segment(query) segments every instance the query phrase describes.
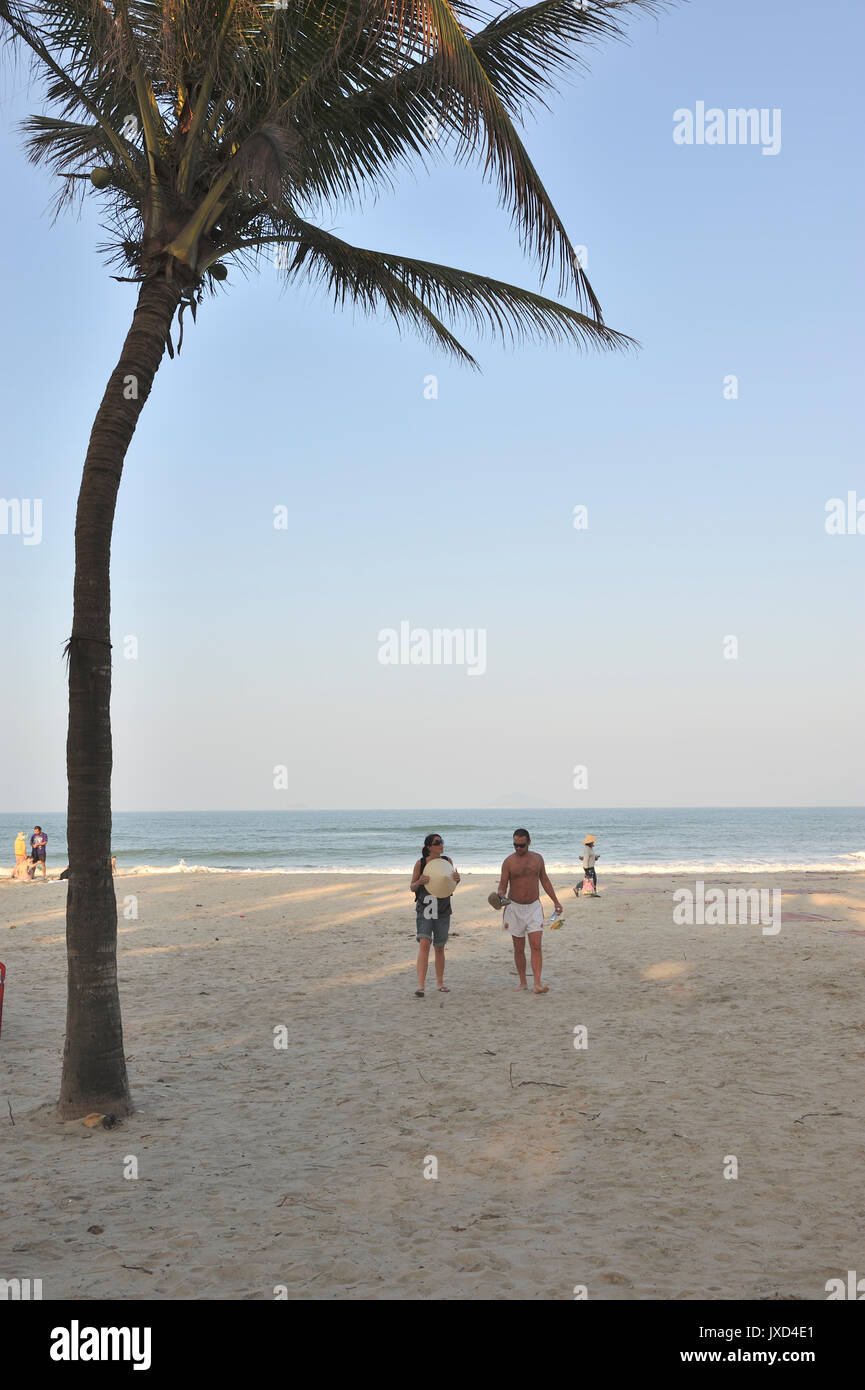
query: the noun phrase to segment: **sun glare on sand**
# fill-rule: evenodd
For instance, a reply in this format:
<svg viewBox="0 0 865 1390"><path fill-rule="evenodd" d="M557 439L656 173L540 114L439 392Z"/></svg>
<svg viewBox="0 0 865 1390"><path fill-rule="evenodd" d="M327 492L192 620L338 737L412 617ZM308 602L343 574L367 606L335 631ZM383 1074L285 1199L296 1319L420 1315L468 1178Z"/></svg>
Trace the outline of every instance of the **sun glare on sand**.
<svg viewBox="0 0 865 1390"><path fill-rule="evenodd" d="M688 962L670 960L659 962L644 968L641 975L644 980L652 981L672 979L689 973L691 968Z"/></svg>

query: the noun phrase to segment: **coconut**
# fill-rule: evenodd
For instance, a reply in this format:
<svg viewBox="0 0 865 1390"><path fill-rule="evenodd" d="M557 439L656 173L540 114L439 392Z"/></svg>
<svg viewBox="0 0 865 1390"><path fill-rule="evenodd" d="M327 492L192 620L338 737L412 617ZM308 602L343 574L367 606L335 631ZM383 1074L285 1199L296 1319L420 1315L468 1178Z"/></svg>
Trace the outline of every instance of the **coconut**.
<svg viewBox="0 0 865 1390"><path fill-rule="evenodd" d="M111 171L107 168L98 166L90 171L90 180L94 187L98 189L104 189L111 181Z"/></svg>
<svg viewBox="0 0 865 1390"><path fill-rule="evenodd" d="M217 261L209 267L210 273L213 278L218 281L222 281L226 279L228 274L228 268L224 263Z"/></svg>

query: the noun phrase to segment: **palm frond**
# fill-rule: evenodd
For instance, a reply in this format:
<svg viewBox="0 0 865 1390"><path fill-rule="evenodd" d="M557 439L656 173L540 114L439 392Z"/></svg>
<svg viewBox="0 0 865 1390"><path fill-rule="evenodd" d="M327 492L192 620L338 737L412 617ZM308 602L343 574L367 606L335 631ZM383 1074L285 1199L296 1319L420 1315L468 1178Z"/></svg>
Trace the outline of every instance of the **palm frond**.
<svg viewBox="0 0 865 1390"><path fill-rule="evenodd" d="M573 0L543 0L536 4L503 13L473 35L470 43L504 103L516 118L521 119L533 103L544 104L542 92L555 90L555 82L573 68L588 72L589 64L584 50L606 40L625 40L625 12L639 11L654 15L668 7L670 0L607 0L582 7ZM469 7L460 6L461 13Z"/></svg>
<svg viewBox="0 0 865 1390"><path fill-rule="evenodd" d="M276 240L294 246L287 280L308 278L325 285L339 303L355 302L365 310L384 307L401 323L409 322L450 353L474 361L446 324L451 320L510 342L529 337L603 348L631 346L631 340L606 328L596 296L515 123L570 69L585 67L585 54L601 40L621 38L631 13L661 11L678 0L541 0L533 5L492 10L495 0L33 0L0 0L0 33L26 50L43 81L47 110L23 122L28 156L61 176L60 205L77 195L99 196L110 238L102 248L111 261L135 277L176 274L186 294L207 283L214 261L229 254L245 267ZM316 226L336 203L359 203L391 183L402 165L428 164L440 158L479 162L483 176L493 180L523 246L538 266L541 283L557 270L559 291L576 290L576 308L482 276L427 262L356 248ZM85 178L95 161L109 169L97 192Z"/></svg>
<svg viewBox="0 0 865 1390"><path fill-rule="evenodd" d="M303 278L319 283L332 295L335 305L355 304L369 312L384 305L396 319L409 318L420 328L426 326L416 317L419 303L439 319L446 316L470 327L475 332L511 345L528 340L616 349L636 347L635 341L586 315L531 291L472 272L403 256L355 247L332 234L292 216L286 217L297 243L285 271L287 281Z"/></svg>
<svg viewBox="0 0 865 1390"><path fill-rule="evenodd" d="M32 7L26 7L17 0L0 0L0 21L4 26L4 37L16 47L25 46L29 51L34 70L46 81L46 99L55 104L64 118L87 113L101 127L115 154L126 166L131 176L136 174L134 159L126 143L116 129L108 108L116 105L117 94L102 70L94 77L92 73L91 56L66 53L55 45L50 24L43 30L33 23Z"/></svg>
<svg viewBox="0 0 865 1390"><path fill-rule="evenodd" d="M507 106L519 115L523 103L551 84L551 75L574 61L574 45L588 40L623 36L623 28L614 11L637 8L654 13L667 0L613 0L612 6L580 8L571 0L551 0L501 16L472 37L464 32L447 0L428 0L437 40L433 54L393 75L336 92L312 85L292 97L279 112L299 125L308 145L306 191L326 200L334 193L351 201L375 183L390 184L392 166L435 157L439 133L455 137L457 161L481 157L485 172L495 178L524 245L538 259L542 283L555 264L560 292L573 282L580 304L600 318L600 307L559 216L513 124Z"/></svg>

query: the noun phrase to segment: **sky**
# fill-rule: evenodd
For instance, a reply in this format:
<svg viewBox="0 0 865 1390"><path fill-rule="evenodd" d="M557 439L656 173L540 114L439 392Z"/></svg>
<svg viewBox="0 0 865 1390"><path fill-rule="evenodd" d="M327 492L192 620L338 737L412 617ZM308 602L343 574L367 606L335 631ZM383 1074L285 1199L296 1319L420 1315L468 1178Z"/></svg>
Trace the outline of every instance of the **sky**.
<svg viewBox="0 0 865 1390"><path fill-rule="evenodd" d="M632 18L628 44L603 44L524 130L526 145L586 265L608 323L641 342L630 356L537 346L509 349L462 334L483 371L460 366L384 317L365 320L308 288L284 290L275 266L247 279L237 268L186 329L181 357L163 361L125 463L113 539L115 810L521 806L856 805L864 803L862 598L865 533L827 533L827 503L863 500L862 54L865 20L859 1L693 0L658 18ZM99 197L52 225L53 176L26 163L16 125L41 99L7 63L0 79L0 156L6 213L0 224L0 286L8 327L0 342L4 435L0 497L42 500L41 541L0 533L0 583L4 597L0 810L56 811L65 806L65 639L70 631L75 500L92 420L131 319L135 287L116 283L99 257ZM537 273L478 167L453 168L446 152L434 172L401 175L395 191L359 209L335 208L323 224L354 243L469 268L537 289ZM765 109L781 145L676 143L674 130L703 107ZM425 632L457 629L481 663L383 663L388 633L407 623L421 658Z"/></svg>

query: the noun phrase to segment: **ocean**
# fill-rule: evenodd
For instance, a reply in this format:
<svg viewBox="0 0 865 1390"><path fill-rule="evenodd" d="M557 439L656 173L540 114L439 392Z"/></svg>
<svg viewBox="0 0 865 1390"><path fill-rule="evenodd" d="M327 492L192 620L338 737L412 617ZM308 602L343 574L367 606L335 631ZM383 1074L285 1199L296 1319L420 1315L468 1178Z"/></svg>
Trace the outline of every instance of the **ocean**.
<svg viewBox="0 0 865 1390"><path fill-rule="evenodd" d="M459 871L496 874L510 849L513 829L525 826L551 871L578 873L583 837L590 832L598 836L599 872L670 874L739 873L804 870L865 871L865 807L727 808L560 810L449 810L169 812L114 813L113 848L121 873L264 871L274 873L326 872L406 874L419 856L424 835L437 830ZM23 829L28 840L37 822L47 834L49 871L66 865L65 813L0 813L0 865L12 865L14 834Z"/></svg>

